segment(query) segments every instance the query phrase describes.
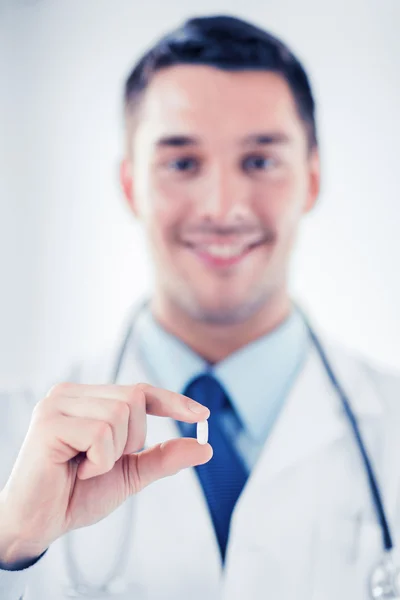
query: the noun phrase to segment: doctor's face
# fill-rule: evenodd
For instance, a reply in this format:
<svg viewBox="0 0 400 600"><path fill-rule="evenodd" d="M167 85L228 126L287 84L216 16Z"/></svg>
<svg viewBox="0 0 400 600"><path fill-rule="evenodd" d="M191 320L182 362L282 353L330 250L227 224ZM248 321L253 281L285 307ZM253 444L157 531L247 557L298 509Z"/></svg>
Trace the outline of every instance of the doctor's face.
<svg viewBox="0 0 400 600"><path fill-rule="evenodd" d="M299 117L289 86L279 75L267 72L228 72L205 66L179 65L158 71L146 91L139 109L135 129L132 133L132 155L123 161L121 172L123 188L134 212L143 222L155 267L157 300L181 310L196 319L222 324L244 321L285 290L289 260L299 221L302 215L312 208L318 193L319 172L317 151L310 153L304 124Z"/></svg>

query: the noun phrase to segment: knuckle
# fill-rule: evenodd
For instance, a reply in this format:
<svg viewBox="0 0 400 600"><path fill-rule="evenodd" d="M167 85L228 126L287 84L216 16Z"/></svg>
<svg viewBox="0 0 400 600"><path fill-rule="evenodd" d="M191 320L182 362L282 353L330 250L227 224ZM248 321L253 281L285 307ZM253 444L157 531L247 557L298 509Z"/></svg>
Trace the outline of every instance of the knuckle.
<svg viewBox="0 0 400 600"><path fill-rule="evenodd" d="M52 397L56 395L62 395L66 393L70 390L71 386L71 384L67 382L61 382L52 386L47 394L47 397Z"/></svg>
<svg viewBox="0 0 400 600"><path fill-rule="evenodd" d="M145 394L145 393L149 391L151 387L150 384L142 382L140 383L138 383L133 386L133 393L139 391Z"/></svg>
<svg viewBox="0 0 400 600"><path fill-rule="evenodd" d="M38 419L42 419L47 415L49 402L48 401L48 397L46 397L37 402L34 407L32 412L32 416L37 420Z"/></svg>
<svg viewBox="0 0 400 600"><path fill-rule="evenodd" d="M55 385L49 390L46 396L36 403L33 410L33 414L37 417L44 417L49 412L53 412L57 405L55 404L57 399L67 394L70 389L72 384L66 382L62 382Z"/></svg>
<svg viewBox="0 0 400 600"><path fill-rule="evenodd" d="M128 420L130 413L129 407L125 402L121 401L115 401L112 406L111 411L111 416L113 420L122 421Z"/></svg>
<svg viewBox="0 0 400 600"><path fill-rule="evenodd" d="M96 440L101 440L105 438L112 438L112 430L110 424L104 421L97 421L94 425L94 436Z"/></svg>
<svg viewBox="0 0 400 600"><path fill-rule="evenodd" d="M166 450L166 443L162 443L159 447L159 458L161 470L161 472L168 472L169 470L169 456L167 451Z"/></svg>
<svg viewBox="0 0 400 600"><path fill-rule="evenodd" d="M42 399L38 401L33 408L32 413L32 414L36 416L42 413L44 404L44 399Z"/></svg>
<svg viewBox="0 0 400 600"><path fill-rule="evenodd" d="M128 387L126 391L126 403L130 406L139 404L143 404L145 401L145 396L146 392L150 389L150 385L145 383L138 383Z"/></svg>

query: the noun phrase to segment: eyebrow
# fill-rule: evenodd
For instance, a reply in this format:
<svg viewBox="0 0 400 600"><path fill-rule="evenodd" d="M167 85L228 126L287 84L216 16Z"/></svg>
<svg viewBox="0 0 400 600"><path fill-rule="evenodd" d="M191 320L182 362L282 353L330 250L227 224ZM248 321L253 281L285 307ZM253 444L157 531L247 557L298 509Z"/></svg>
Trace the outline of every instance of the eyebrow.
<svg viewBox="0 0 400 600"><path fill-rule="evenodd" d="M160 138L156 143L156 147L178 147L198 145L201 143L199 138L183 135L171 135L169 136L165 136Z"/></svg>
<svg viewBox="0 0 400 600"><path fill-rule="evenodd" d="M262 145L283 144L287 144L291 142L291 138L287 135L283 133L258 133L247 136L240 141L241 145Z"/></svg>
<svg viewBox="0 0 400 600"><path fill-rule="evenodd" d="M261 146L277 144L286 144L291 141L290 137L282 133L255 133L247 136L241 139L239 143L242 146L256 145ZM170 135L168 136L164 136L157 140L156 145L158 147L178 147L197 146L201 144L200 138L191 136L181 135Z"/></svg>

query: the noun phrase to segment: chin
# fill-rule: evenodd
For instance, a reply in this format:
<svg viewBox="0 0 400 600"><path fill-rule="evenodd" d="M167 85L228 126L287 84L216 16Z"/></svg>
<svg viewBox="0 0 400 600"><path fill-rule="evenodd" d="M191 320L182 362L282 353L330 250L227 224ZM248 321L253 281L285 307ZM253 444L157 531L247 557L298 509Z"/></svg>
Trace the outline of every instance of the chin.
<svg viewBox="0 0 400 600"><path fill-rule="evenodd" d="M227 326L242 323L252 317L259 309L263 302L258 301L248 302L250 301L233 303L227 299L226 303L221 302L209 303L198 302L191 306L190 313L196 320L212 325L218 325Z"/></svg>

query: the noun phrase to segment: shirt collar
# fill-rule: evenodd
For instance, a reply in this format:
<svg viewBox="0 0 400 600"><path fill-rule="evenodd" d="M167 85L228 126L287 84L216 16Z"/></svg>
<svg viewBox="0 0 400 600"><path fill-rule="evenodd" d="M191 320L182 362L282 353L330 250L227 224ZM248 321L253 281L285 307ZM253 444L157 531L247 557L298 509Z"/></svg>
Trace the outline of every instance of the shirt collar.
<svg viewBox="0 0 400 600"><path fill-rule="evenodd" d="M254 439L261 439L265 430L266 424L272 420L273 415L280 407L303 362L309 340L306 326L298 310L294 307L286 320L272 331L233 353L215 367L214 373L224 387L241 421Z"/></svg>
<svg viewBox="0 0 400 600"><path fill-rule="evenodd" d="M136 327L139 350L151 377L158 386L178 392L182 392L190 380L207 371L212 371L226 390L236 414L252 438L261 440L266 424L271 418L271 414L283 400L306 355L306 351L309 340L306 326L299 311L294 307L285 321L271 332L239 349L222 361L212 367L179 339L164 329L153 316L150 308L146 307L139 316Z"/></svg>
<svg viewBox="0 0 400 600"><path fill-rule="evenodd" d="M149 306L146 306L138 316L136 326L137 338L140 353L151 377L157 385L176 392L182 392L190 380L208 369L208 363L194 352L178 338L164 329L154 317Z"/></svg>

